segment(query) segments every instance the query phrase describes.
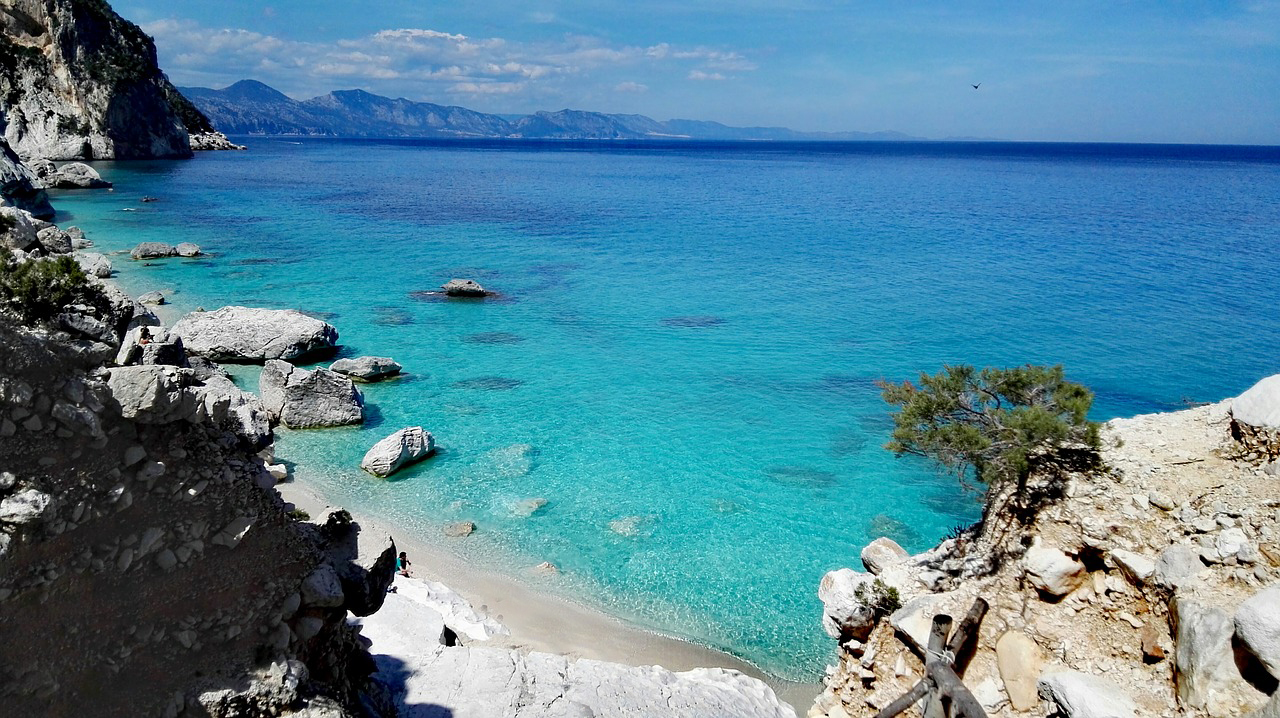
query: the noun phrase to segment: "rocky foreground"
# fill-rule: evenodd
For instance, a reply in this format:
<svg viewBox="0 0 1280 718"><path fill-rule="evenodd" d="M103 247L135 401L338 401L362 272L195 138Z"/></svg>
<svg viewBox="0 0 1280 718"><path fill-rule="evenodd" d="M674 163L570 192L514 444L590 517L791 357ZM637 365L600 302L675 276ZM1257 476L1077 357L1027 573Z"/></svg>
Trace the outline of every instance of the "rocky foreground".
<svg viewBox="0 0 1280 718"><path fill-rule="evenodd" d="M827 631L840 641L840 655L810 716L837 718L872 715L909 690L923 675L923 661L902 639L926 647L933 615L944 612L959 621L979 596L991 604L971 655L960 658L963 680L989 716L1068 716L1072 718L1132 718L1136 716L1243 716L1273 718L1280 714L1280 488L1280 463L1276 463L1280 419L1280 378L1271 378L1234 401L1172 413L1113 420L1105 426L1101 469L1042 478L1030 490L1044 496L1044 509L1019 519L1008 496L993 497L983 524L923 555L909 557L892 542L882 538L862 552L866 572L845 569L828 574L821 587ZM865 600L876 580L899 591L902 607L879 613Z"/></svg>

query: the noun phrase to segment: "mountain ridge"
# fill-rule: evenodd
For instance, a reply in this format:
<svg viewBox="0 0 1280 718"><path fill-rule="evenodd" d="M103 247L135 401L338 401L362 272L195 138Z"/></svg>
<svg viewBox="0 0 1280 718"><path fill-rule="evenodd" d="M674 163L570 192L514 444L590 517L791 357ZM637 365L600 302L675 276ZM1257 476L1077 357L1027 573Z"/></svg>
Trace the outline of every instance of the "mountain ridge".
<svg viewBox="0 0 1280 718"><path fill-rule="evenodd" d="M306 100L296 100L259 81L246 79L222 89L198 87L178 88L223 132L235 135L271 135L356 137L557 139L564 140L641 140L645 139L817 141L918 141L926 139L892 131L870 132L802 132L783 127L735 127L708 120L673 119L662 121L638 114L616 114L570 109L521 115L483 113L464 107L386 97L358 89L337 90Z"/></svg>

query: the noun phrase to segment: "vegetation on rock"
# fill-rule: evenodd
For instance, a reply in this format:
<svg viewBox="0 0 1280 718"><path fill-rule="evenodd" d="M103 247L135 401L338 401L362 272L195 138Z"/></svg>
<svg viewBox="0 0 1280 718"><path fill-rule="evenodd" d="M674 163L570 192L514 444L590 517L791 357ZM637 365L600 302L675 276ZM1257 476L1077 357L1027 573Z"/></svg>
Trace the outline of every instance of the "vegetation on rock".
<svg viewBox="0 0 1280 718"><path fill-rule="evenodd" d="M1068 451L1082 449L1095 453L1100 446L1099 424L1086 419L1094 396L1087 387L1065 380L1062 366L1033 366L976 369L969 365L947 366L938 375L921 374L918 386L910 382L881 384L885 401L900 408L894 416L895 429L886 447L899 456L910 454L928 458L965 479L970 475L980 483L992 487L1014 481L1021 494L1033 469L1058 462Z"/></svg>
<svg viewBox="0 0 1280 718"><path fill-rule="evenodd" d="M21 263L16 262L11 252L0 247L0 308L7 310L29 325L46 322L57 316L66 306L77 303L96 305L104 301L100 291L90 283L85 273L74 260L66 256L45 260L31 260Z"/></svg>
<svg viewBox="0 0 1280 718"><path fill-rule="evenodd" d="M892 614L901 608L902 604L898 589L877 578L873 582L860 584L854 591L854 596L857 601L866 606L870 607L875 614L877 621L881 618Z"/></svg>

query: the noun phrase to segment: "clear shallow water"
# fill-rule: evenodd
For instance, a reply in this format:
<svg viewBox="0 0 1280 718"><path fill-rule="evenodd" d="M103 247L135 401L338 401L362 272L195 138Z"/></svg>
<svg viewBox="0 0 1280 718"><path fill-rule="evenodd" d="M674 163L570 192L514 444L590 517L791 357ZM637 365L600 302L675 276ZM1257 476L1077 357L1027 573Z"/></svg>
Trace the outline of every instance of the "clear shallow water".
<svg viewBox="0 0 1280 718"><path fill-rule="evenodd" d="M121 281L130 291L169 290L176 310L235 305L305 308L339 327L346 355L390 355L405 365L408 377L364 388L370 417L363 428L279 433L278 453L321 492L439 542L442 523L473 519L480 531L450 546L482 564L516 573L550 559L564 574L541 582L638 623L731 651L787 678L815 679L833 649L819 627L818 580L830 568L858 565L858 549L887 533L912 551L927 548L953 525L977 518L977 501L950 478L882 450L890 424L874 380L908 378L950 362L1003 365L1058 362L1097 391L1096 418L1177 408L1184 399L1219 400L1276 371L1280 345L1280 150L1027 145L610 145L250 140L247 153L206 153L189 162L97 163L116 190L57 194L61 223L82 225L103 252L127 250L139 241L194 241L216 256L143 265L114 255ZM440 456L383 482L356 469L367 446L397 428L418 423L438 436ZM413 298L455 276L472 277L504 294L502 301L446 302ZM533 516L519 517L515 504L537 496L550 502ZM256 371L238 372L253 389Z"/></svg>

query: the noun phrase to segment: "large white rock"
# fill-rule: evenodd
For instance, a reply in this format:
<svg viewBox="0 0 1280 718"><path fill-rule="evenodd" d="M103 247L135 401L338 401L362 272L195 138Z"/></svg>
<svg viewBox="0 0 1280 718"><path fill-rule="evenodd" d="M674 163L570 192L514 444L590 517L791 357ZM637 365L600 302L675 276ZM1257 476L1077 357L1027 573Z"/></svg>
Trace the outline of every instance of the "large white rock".
<svg viewBox="0 0 1280 718"><path fill-rule="evenodd" d="M363 470L377 477L386 477L408 464L421 460L433 452L435 447L433 435L419 427L409 427L398 431L376 443L364 456L360 466Z"/></svg>
<svg viewBox="0 0 1280 718"><path fill-rule="evenodd" d="M20 160L18 156L11 150L4 138L0 137L0 207L12 207L27 211L40 218L51 219L54 215L54 210L49 203L47 195L34 171Z"/></svg>
<svg viewBox="0 0 1280 718"><path fill-rule="evenodd" d="M830 637L838 639L851 638L864 641L875 626L876 616L873 607L865 602L859 594L859 587L865 593L875 581L875 575L843 568L826 573L820 583L818 595L824 606L822 621L823 628Z"/></svg>
<svg viewBox="0 0 1280 718"><path fill-rule="evenodd" d="M22 524L39 520L43 518L52 501L49 495L34 489L26 489L0 501L0 523Z"/></svg>
<svg viewBox="0 0 1280 718"><path fill-rule="evenodd" d="M1136 586L1143 586L1151 580L1155 570L1155 562L1144 555L1129 551L1118 549L1109 552L1112 560L1129 581Z"/></svg>
<svg viewBox="0 0 1280 718"><path fill-rule="evenodd" d="M1040 695L1055 704L1069 718L1133 718L1137 711L1134 701L1117 686L1102 678L1074 671L1066 671L1043 675L1039 680Z"/></svg>
<svg viewBox="0 0 1280 718"><path fill-rule="evenodd" d="M1038 704L1038 681L1044 662L1044 652L1032 638L1019 631L1008 631L999 638L995 646L998 670L1011 704L1018 711L1028 711Z"/></svg>
<svg viewBox="0 0 1280 718"><path fill-rule="evenodd" d="M145 424L161 424L198 418L203 407L203 397L197 392L189 390L194 382L191 370L167 365L146 365L111 368L107 383L114 399L119 405L123 416Z"/></svg>
<svg viewBox="0 0 1280 718"><path fill-rule="evenodd" d="M910 554L898 544L888 537L881 537L876 539L861 550L860 557L865 567L870 573L878 575L891 566L908 558Z"/></svg>
<svg viewBox="0 0 1280 718"><path fill-rule="evenodd" d="M389 649L389 644L395 644L407 635L437 638L436 643L443 646L443 632L436 626L447 627L457 635L469 641L487 641L497 637L510 635L509 628L487 614L477 611L465 598L442 583L396 575L394 579L393 591L388 593L381 609L370 616L352 619L352 624L363 625L362 634L374 641L382 652L415 653L420 646L412 643L404 647L410 650Z"/></svg>
<svg viewBox="0 0 1280 718"><path fill-rule="evenodd" d="M1023 556L1023 565L1029 582L1036 588L1052 596L1064 596L1077 588L1083 581L1086 575L1084 566L1057 548L1040 546L1039 539Z"/></svg>
<svg viewBox="0 0 1280 718"><path fill-rule="evenodd" d="M421 641L385 640L386 650L375 637L371 651L380 670L402 688L395 697L402 717L408 718L446 715L461 718L795 718L793 708L781 702L766 684L733 670L705 668L676 673L657 666L637 667L535 652L525 653L509 649L492 647L443 647L425 638Z"/></svg>
<svg viewBox="0 0 1280 718"><path fill-rule="evenodd" d="M293 310L274 310L229 306L210 312L194 312L184 316L171 330L182 337L188 351L218 361L260 362L270 359L294 359L335 347L339 334L333 326Z"/></svg>
<svg viewBox="0 0 1280 718"><path fill-rule="evenodd" d="M264 407L271 416L289 428L307 428L341 426L361 423L363 419L363 396L350 379L324 368L309 371L297 368L285 361L270 360L265 363L259 379L259 390Z"/></svg>
<svg viewBox="0 0 1280 718"><path fill-rule="evenodd" d="M1184 707L1205 711L1214 716L1234 714L1241 706L1241 698L1255 692L1245 684L1235 663L1232 645L1234 627L1231 617L1220 608L1182 597L1175 597L1170 606L1174 623L1175 655L1175 685L1180 704Z"/></svg>
<svg viewBox="0 0 1280 718"><path fill-rule="evenodd" d="M86 274L100 278L109 278L112 274L113 268L109 259L100 253L88 252L74 254L73 258L79 265Z"/></svg>
<svg viewBox="0 0 1280 718"><path fill-rule="evenodd" d="M43 179L46 187L61 189L80 189L107 188L111 187L113 183L103 180L97 171L88 165L80 162L71 162L61 166L52 174Z"/></svg>
<svg viewBox="0 0 1280 718"><path fill-rule="evenodd" d="M38 233L44 223L40 223L29 212L10 206L0 206L0 247L12 250L27 250L38 244Z"/></svg>
<svg viewBox="0 0 1280 718"><path fill-rule="evenodd" d="M1263 664L1273 677L1280 678L1280 585L1273 585L1257 592L1238 607L1234 620L1235 634L1249 651Z"/></svg>
<svg viewBox="0 0 1280 718"><path fill-rule="evenodd" d="M1263 379L1245 392L1233 400L1231 407L1232 416L1237 421L1254 427L1265 428L1280 428L1280 373Z"/></svg>
<svg viewBox="0 0 1280 718"><path fill-rule="evenodd" d="M1157 585L1174 590L1195 578L1205 567L1199 557L1199 552L1190 546L1180 543L1171 545L1162 551L1155 563L1153 578Z"/></svg>

